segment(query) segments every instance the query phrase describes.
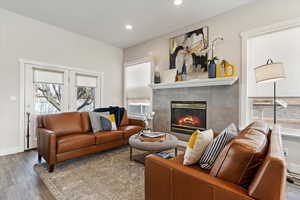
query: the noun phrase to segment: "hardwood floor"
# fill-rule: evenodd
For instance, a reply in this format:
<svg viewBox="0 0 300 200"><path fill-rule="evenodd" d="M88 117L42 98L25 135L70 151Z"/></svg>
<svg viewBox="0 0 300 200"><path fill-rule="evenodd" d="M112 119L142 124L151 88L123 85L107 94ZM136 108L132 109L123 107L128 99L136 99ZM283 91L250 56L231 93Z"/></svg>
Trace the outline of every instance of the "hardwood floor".
<svg viewBox="0 0 300 200"><path fill-rule="evenodd" d="M53 200L55 199L40 179L33 170L33 166L37 163L37 155L36 151L30 151L28 152L5 156L0 157L0 200ZM288 184L286 192L286 200L298 200L300 195L300 187Z"/></svg>
<svg viewBox="0 0 300 200"><path fill-rule="evenodd" d="M44 184L36 174L33 169L33 165L37 163L37 155L36 151L30 151L28 152L5 156L0 157L0 199L3 200L53 200L55 199Z"/></svg>

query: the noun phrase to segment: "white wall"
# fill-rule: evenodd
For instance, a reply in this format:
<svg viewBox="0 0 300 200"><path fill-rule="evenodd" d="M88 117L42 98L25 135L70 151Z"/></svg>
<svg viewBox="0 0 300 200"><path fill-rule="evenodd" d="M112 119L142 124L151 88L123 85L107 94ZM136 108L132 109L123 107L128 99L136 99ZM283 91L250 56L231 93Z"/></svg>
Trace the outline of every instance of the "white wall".
<svg viewBox="0 0 300 200"><path fill-rule="evenodd" d="M241 40L240 33L246 31L295 18L300 16L300 0L259 0L254 2L232 10L223 14L201 21L198 23L181 29L174 32L137 45L124 50L124 60L127 62L140 58L148 56L152 56L154 60L159 66L160 70L167 69L169 68L169 38L204 26L209 26L209 36L211 40L217 36L222 35L224 36L224 41L217 44L216 55L221 59L225 58L239 69L241 65ZM298 149L300 144L296 141L292 144L284 137L284 143L288 146L290 155L292 155L289 162L294 162L300 165L300 158L298 154ZM238 94L235 98L239 98Z"/></svg>
<svg viewBox="0 0 300 200"><path fill-rule="evenodd" d="M104 72L104 105L122 105L122 72L123 50L112 46L105 43L93 40L38 21L12 13L6 10L0 9L0 113L0 123L1 127L0 138L0 154L10 153L20 149L19 138L19 91L19 65L18 58L60 65ZM14 101L9 100L11 96L16 96L18 100Z"/></svg>

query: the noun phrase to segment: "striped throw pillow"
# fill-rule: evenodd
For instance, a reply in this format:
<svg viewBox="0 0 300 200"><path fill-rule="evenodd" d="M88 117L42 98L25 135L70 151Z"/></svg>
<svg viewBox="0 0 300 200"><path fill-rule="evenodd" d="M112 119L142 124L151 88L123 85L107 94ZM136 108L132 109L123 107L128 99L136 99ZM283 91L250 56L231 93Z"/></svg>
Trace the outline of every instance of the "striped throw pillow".
<svg viewBox="0 0 300 200"><path fill-rule="evenodd" d="M238 131L235 125L232 123L227 127L209 144L204 152L201 157L198 163L199 163L200 167L204 169L210 169L214 166L213 165L219 154L223 149L232 139L238 135Z"/></svg>

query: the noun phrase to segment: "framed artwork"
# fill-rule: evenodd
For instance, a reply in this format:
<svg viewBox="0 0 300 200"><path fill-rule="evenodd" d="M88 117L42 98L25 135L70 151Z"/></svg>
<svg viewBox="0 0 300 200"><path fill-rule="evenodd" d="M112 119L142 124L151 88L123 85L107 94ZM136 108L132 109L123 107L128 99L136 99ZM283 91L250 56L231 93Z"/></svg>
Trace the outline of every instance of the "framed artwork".
<svg viewBox="0 0 300 200"><path fill-rule="evenodd" d="M187 75L188 79L202 78L207 78L208 57L209 35L209 31L207 26L206 26L199 29L177 36L170 39L170 48L169 52L170 56L170 69L177 69L178 75Z"/></svg>

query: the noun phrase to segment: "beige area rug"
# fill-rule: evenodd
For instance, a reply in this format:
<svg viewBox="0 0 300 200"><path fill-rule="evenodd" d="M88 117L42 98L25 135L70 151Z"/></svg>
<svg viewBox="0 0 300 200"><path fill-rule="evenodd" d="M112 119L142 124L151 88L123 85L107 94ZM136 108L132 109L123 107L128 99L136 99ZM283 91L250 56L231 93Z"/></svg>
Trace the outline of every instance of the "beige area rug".
<svg viewBox="0 0 300 200"><path fill-rule="evenodd" d="M56 199L61 200L144 200L144 167L142 164L129 160L129 147L127 146L112 150L98 153L58 164L53 173L48 173L45 163L35 165L34 168L37 173L46 185ZM138 152L135 150L134 154Z"/></svg>

